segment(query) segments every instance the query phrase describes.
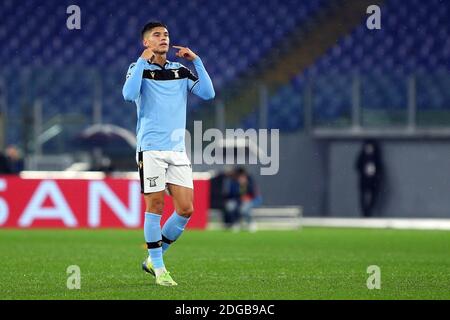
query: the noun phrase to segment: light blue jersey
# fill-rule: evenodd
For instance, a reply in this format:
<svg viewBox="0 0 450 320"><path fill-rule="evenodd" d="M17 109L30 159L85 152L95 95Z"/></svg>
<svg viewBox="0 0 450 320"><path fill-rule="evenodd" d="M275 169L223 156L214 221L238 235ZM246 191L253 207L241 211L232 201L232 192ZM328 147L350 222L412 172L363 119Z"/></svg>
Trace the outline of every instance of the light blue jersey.
<svg viewBox="0 0 450 320"><path fill-rule="evenodd" d="M122 91L125 100L135 102L137 106L137 151L185 151L184 135L186 124L186 111L188 90L205 100L213 99L215 95L214 86L199 56L193 62L197 76L180 63L167 61L164 66L149 62L143 58L139 58L136 63L132 63L128 69L127 78Z"/></svg>

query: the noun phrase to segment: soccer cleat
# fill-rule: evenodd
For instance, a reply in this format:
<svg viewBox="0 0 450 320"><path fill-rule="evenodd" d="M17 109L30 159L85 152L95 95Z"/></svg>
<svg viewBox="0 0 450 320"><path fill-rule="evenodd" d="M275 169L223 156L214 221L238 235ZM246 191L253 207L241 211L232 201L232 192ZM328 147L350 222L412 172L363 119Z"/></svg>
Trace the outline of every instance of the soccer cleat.
<svg viewBox="0 0 450 320"><path fill-rule="evenodd" d="M154 276L155 276L155 273L152 262L147 258L142 264L142 268L145 272L149 273Z"/></svg>
<svg viewBox="0 0 450 320"><path fill-rule="evenodd" d="M156 284L164 286L176 286L177 284L172 278L170 275L171 274L167 271L156 277Z"/></svg>

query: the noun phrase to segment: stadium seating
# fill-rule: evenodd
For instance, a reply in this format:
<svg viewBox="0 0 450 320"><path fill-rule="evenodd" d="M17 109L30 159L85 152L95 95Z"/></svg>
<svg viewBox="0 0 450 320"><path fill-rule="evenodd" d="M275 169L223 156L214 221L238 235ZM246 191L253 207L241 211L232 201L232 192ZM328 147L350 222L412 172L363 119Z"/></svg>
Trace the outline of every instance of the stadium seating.
<svg viewBox="0 0 450 320"><path fill-rule="evenodd" d="M353 75L358 75L360 83L361 104L364 109L391 111L406 109L408 104L408 78L415 74L417 94L416 98L418 110L429 110L450 109L450 76L448 72L450 64L450 2L437 0L426 1L412 0L406 3L400 0L387 0L382 8L382 30L369 31L364 21L349 34L341 39L311 66L298 75L288 84L280 89L270 98L269 107L270 120L268 124L268 128L279 128L285 131L295 131L303 126L304 91L309 80L313 83L313 106L315 120L324 123L340 117L349 117L352 103L352 87ZM243 127L258 127L256 113L243 120Z"/></svg>
<svg viewBox="0 0 450 320"><path fill-rule="evenodd" d="M12 111L11 116L19 116L21 104L32 103L38 97L44 102L44 119L51 119L55 114L76 113L90 117L94 98L100 92L103 104L103 120L134 130L135 119L129 116L130 105L124 103L121 94L121 90L128 65L137 58L141 51L139 32L145 22L154 19L160 20L168 25L171 35L172 44L187 45L199 53L206 64L218 91L258 61L271 47L318 10L327 0L287 1L268 0L263 2L256 0L246 1L232 0L223 2L202 0L183 1L173 0L135 1L124 2L119 0L80 0L75 3L81 8L81 30L70 30L66 28L67 8L73 1L48 0L39 2L23 0L3 0L0 9L2 24L0 31L1 47L0 58L8 64L0 73L8 82L8 105ZM12 128L8 132L9 140L17 140L18 133ZM195 107L198 101L193 98L191 106Z"/></svg>
<svg viewBox="0 0 450 320"><path fill-rule="evenodd" d="M0 31L0 57L4 63L0 73L7 84L6 92L10 123L18 124L26 109L31 113L31 107L37 98L43 102L44 122L57 115L71 113L81 115L90 123L94 103L100 101L103 107L103 120L133 130L135 125L135 117L130 115L131 105L124 102L120 93L127 67L140 53L139 31L144 23L152 19L161 20L169 26L173 44L188 45L202 56L214 81L217 92L224 91L231 82L250 69L278 43L329 4L331 0L267 0L263 2L256 0L245 1L233 0L223 2L203 0L181 1L175 0L129 1L126 5L120 0L76 1L82 10L81 30L66 29L66 8L73 3L67 0L28 1L24 0L3 0L0 9L2 24ZM308 82L313 78L313 105L315 118L324 121L336 119L349 112L352 100L351 83L354 74L360 75L363 108L397 110L406 109L407 101L406 80L411 73L417 74L417 103L419 108L445 109L450 107L450 96L448 70L450 55L449 29L450 5L448 1L432 0L428 1L412 0L406 4L400 0L386 0L382 9L383 19L382 31L368 31L364 21L349 34L341 39L323 56L270 97L268 127L291 131L301 128L303 124L304 91ZM19 126L9 125L7 142L18 142L20 134ZM244 127L258 127L256 112L241 121ZM190 107L195 108L199 101L191 98ZM173 51L168 59L174 59Z"/></svg>

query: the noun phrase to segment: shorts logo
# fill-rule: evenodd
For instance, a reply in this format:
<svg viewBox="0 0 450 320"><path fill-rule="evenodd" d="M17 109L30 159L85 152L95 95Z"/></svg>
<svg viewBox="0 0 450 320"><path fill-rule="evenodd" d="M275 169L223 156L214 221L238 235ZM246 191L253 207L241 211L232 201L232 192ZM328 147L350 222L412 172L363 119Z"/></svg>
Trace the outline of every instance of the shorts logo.
<svg viewBox="0 0 450 320"><path fill-rule="evenodd" d="M143 161L139 161L138 165L139 169L142 169L143 167Z"/></svg>
<svg viewBox="0 0 450 320"><path fill-rule="evenodd" d="M156 179L160 178L158 176L156 177L150 177L146 179L149 180L149 187L156 187Z"/></svg>

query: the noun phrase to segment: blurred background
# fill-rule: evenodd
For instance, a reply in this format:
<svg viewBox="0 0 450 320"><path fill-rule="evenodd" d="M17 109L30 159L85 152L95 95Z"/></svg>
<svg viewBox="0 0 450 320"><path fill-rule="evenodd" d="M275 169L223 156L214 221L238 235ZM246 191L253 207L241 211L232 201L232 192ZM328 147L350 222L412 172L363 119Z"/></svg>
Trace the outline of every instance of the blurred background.
<svg viewBox="0 0 450 320"><path fill-rule="evenodd" d="M188 46L201 57L215 85L216 100L205 102L190 95L187 126L192 131L194 121L202 121L203 128L280 129L280 163L277 175L261 176L258 165L247 165L237 170L218 165L197 164L192 167L196 173L207 173L211 180L210 201L210 221L221 221L220 212L236 210L228 201L234 196L223 188L230 180L249 187L248 197L255 201L256 217L286 218L288 226L299 217L450 218L450 0L275 0L257 1L163 0L141 1L97 0L2 0L0 7L0 58L2 62L0 70L0 169L4 174L26 172L44 172L39 177L46 178L46 172L102 171L113 177L136 170L133 139L136 125L135 105L123 101L122 90L128 66L141 55L140 29L149 20L160 20L168 26L172 44ZM81 8L81 30L68 30L66 8L74 3ZM369 5L378 5L381 9L381 30L369 30L366 25ZM168 60L177 60L172 50ZM225 223L234 220L225 214Z"/></svg>

